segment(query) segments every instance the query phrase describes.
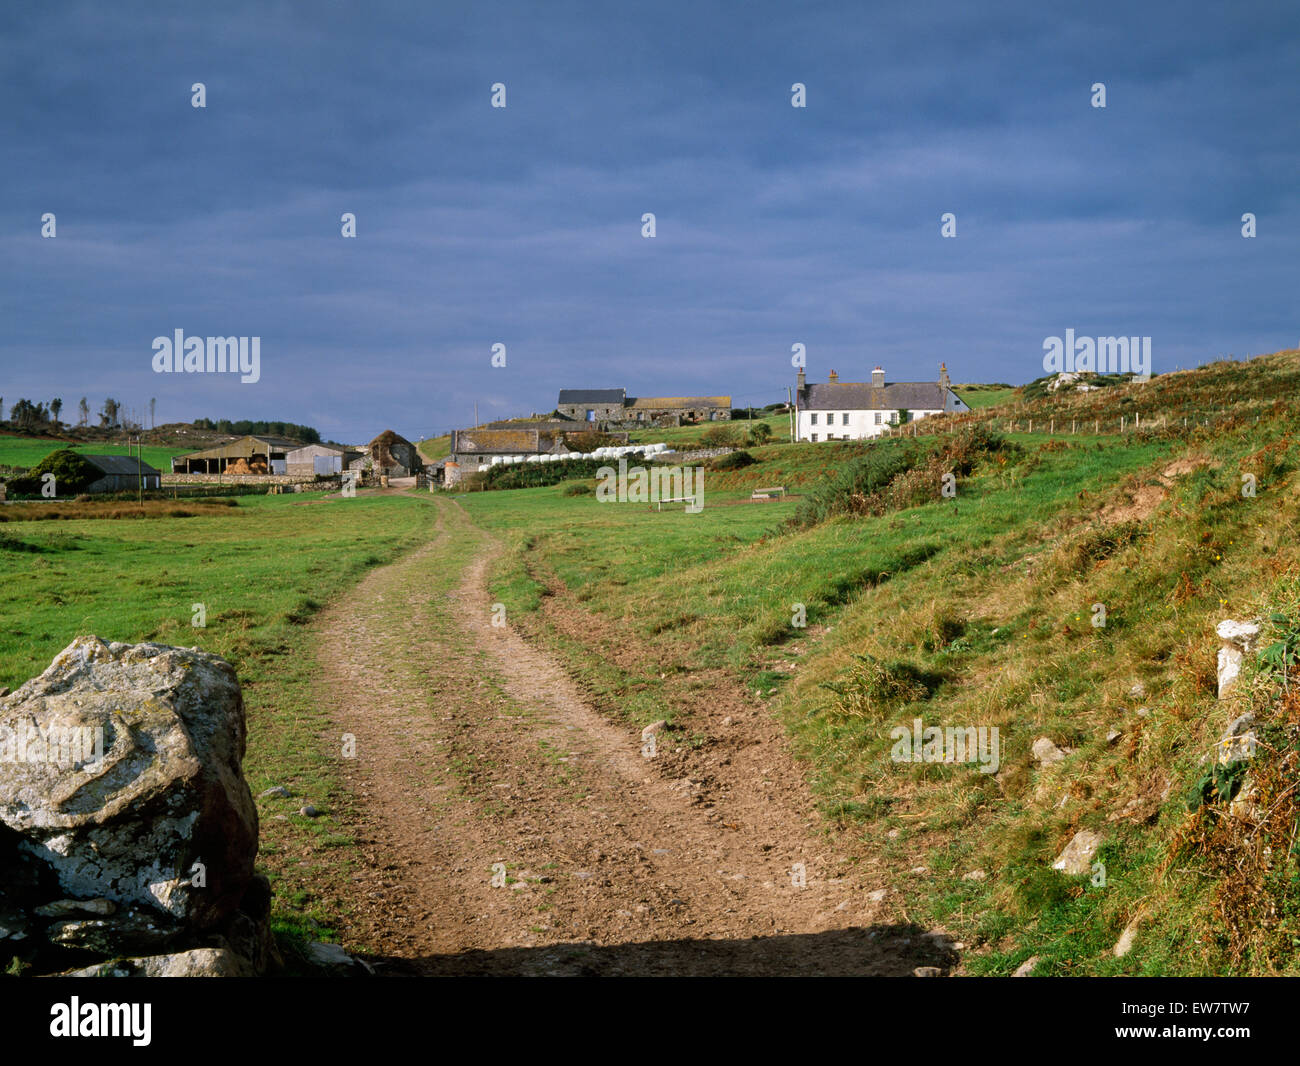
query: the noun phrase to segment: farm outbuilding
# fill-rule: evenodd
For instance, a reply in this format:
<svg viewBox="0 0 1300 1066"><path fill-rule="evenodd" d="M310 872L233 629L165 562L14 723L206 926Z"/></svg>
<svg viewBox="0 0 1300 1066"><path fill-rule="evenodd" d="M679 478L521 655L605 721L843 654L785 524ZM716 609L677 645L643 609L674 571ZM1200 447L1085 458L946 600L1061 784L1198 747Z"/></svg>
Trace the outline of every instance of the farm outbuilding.
<svg viewBox="0 0 1300 1066"><path fill-rule="evenodd" d="M84 459L98 469L104 475L84 489L89 493L107 493L133 491L140 489L156 489L160 487L161 474L159 470L130 456L82 455Z"/></svg>
<svg viewBox="0 0 1300 1066"><path fill-rule="evenodd" d="M301 475L305 476L339 474L353 462L362 457L362 451L341 446L325 444L311 444L286 453L286 472L290 475Z"/></svg>
<svg viewBox="0 0 1300 1066"><path fill-rule="evenodd" d="M376 477L405 478L419 475L425 466L415 445L391 430L386 430L370 442L358 456L345 464L347 469L360 472L369 471Z"/></svg>
<svg viewBox="0 0 1300 1066"><path fill-rule="evenodd" d="M629 398L623 417L628 422L644 422L659 425L677 425L710 421L729 420L731 416L731 397L726 395L716 396L694 396Z"/></svg>
<svg viewBox="0 0 1300 1066"><path fill-rule="evenodd" d="M172 458L173 473L218 474L287 474L287 454L302 447L301 442L284 438L250 435L230 442Z"/></svg>
<svg viewBox="0 0 1300 1066"><path fill-rule="evenodd" d="M626 390L622 388L603 389L560 389L556 410L560 415L572 420L597 424L622 418L626 399Z"/></svg>

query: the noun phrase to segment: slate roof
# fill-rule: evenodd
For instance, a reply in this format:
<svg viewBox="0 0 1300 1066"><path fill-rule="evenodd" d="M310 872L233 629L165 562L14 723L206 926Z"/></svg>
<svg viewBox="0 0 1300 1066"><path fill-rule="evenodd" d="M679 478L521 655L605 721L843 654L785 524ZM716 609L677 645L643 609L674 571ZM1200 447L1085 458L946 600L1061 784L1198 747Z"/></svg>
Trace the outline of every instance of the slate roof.
<svg viewBox="0 0 1300 1066"><path fill-rule="evenodd" d="M808 384L801 392L800 408L807 410L945 410L950 389L933 382L888 383L878 390L869 383Z"/></svg>
<svg viewBox="0 0 1300 1066"><path fill-rule="evenodd" d="M559 394L558 405L564 405L574 404L623 405L626 393L625 388L613 388L609 389L560 389Z"/></svg>
<svg viewBox="0 0 1300 1066"><path fill-rule="evenodd" d="M160 471L148 464L140 463L135 456L101 455L83 455L82 457L95 466L106 475L125 475L136 476L139 472L146 476L160 476Z"/></svg>

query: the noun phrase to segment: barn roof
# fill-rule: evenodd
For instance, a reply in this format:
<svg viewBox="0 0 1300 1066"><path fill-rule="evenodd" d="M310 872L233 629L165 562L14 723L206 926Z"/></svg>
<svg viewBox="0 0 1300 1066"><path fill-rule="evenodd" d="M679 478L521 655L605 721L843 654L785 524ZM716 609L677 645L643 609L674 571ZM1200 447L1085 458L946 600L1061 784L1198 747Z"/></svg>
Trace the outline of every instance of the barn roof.
<svg viewBox="0 0 1300 1066"><path fill-rule="evenodd" d="M395 444L405 444L412 447L411 442L391 430L386 430L370 441L367 447L372 447L376 445L382 445L390 448Z"/></svg>
<svg viewBox="0 0 1300 1066"><path fill-rule="evenodd" d="M306 454L317 454L325 452L341 455L358 455L365 449L354 447L322 443L315 443L295 448L286 454L286 461L296 456Z"/></svg>
<svg viewBox="0 0 1300 1066"><path fill-rule="evenodd" d="M560 389L559 394L558 405L574 404L624 404L626 393L625 388L612 388L610 389Z"/></svg>
<svg viewBox="0 0 1300 1066"><path fill-rule="evenodd" d="M682 397L642 397L629 400L628 406L635 409L660 408L731 407L731 396L684 396Z"/></svg>
<svg viewBox="0 0 1300 1066"><path fill-rule="evenodd" d="M83 458L95 466L106 475L129 475L160 476L160 471L151 465L140 462L133 456L107 455L83 455Z"/></svg>
<svg viewBox="0 0 1300 1066"><path fill-rule="evenodd" d="M246 457L254 452L253 443L260 444L270 449L286 451L302 447L302 442L286 438L257 435L244 435L233 440L175 457L179 459L205 459Z"/></svg>
<svg viewBox="0 0 1300 1066"><path fill-rule="evenodd" d="M452 454L524 454L548 452L554 448L557 434L533 429L469 429L453 431L451 448Z"/></svg>

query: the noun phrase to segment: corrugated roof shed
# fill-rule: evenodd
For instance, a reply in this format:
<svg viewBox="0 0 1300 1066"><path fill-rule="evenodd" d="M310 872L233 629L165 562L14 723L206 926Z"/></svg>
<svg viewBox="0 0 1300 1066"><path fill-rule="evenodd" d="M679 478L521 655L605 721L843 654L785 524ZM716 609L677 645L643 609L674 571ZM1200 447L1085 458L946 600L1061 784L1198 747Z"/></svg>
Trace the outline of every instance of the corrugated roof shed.
<svg viewBox="0 0 1300 1066"><path fill-rule="evenodd" d="M82 457L95 466L106 475L129 475L160 476L160 471L149 464L142 463L135 456L101 455L82 455Z"/></svg>
<svg viewBox="0 0 1300 1066"><path fill-rule="evenodd" d="M283 451L293 450L302 447L302 442L284 438L255 435L245 435L234 440L175 457L180 460L233 458L246 457L254 452L268 449ZM262 449L254 449L249 442L256 442L266 447Z"/></svg>

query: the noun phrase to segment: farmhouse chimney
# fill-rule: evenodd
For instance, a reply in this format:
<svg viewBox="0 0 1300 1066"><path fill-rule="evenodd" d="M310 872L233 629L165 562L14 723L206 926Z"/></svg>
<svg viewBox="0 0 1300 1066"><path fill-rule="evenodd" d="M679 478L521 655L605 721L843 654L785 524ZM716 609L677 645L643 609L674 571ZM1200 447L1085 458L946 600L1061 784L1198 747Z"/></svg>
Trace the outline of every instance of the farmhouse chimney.
<svg viewBox="0 0 1300 1066"><path fill-rule="evenodd" d="M800 367L797 376L797 389L801 391L805 389L806 385L806 377L804 368Z"/></svg>
<svg viewBox="0 0 1300 1066"><path fill-rule="evenodd" d="M877 389L885 387L885 372L881 367L877 366L872 370L872 386Z"/></svg>
<svg viewBox="0 0 1300 1066"><path fill-rule="evenodd" d="M946 365L946 363L941 363L939 379L939 385L945 388L950 387L950 381Z"/></svg>
<svg viewBox="0 0 1300 1066"><path fill-rule="evenodd" d="M838 383L838 376L836 371L833 369L829 371L828 381L830 384L834 384Z"/></svg>

